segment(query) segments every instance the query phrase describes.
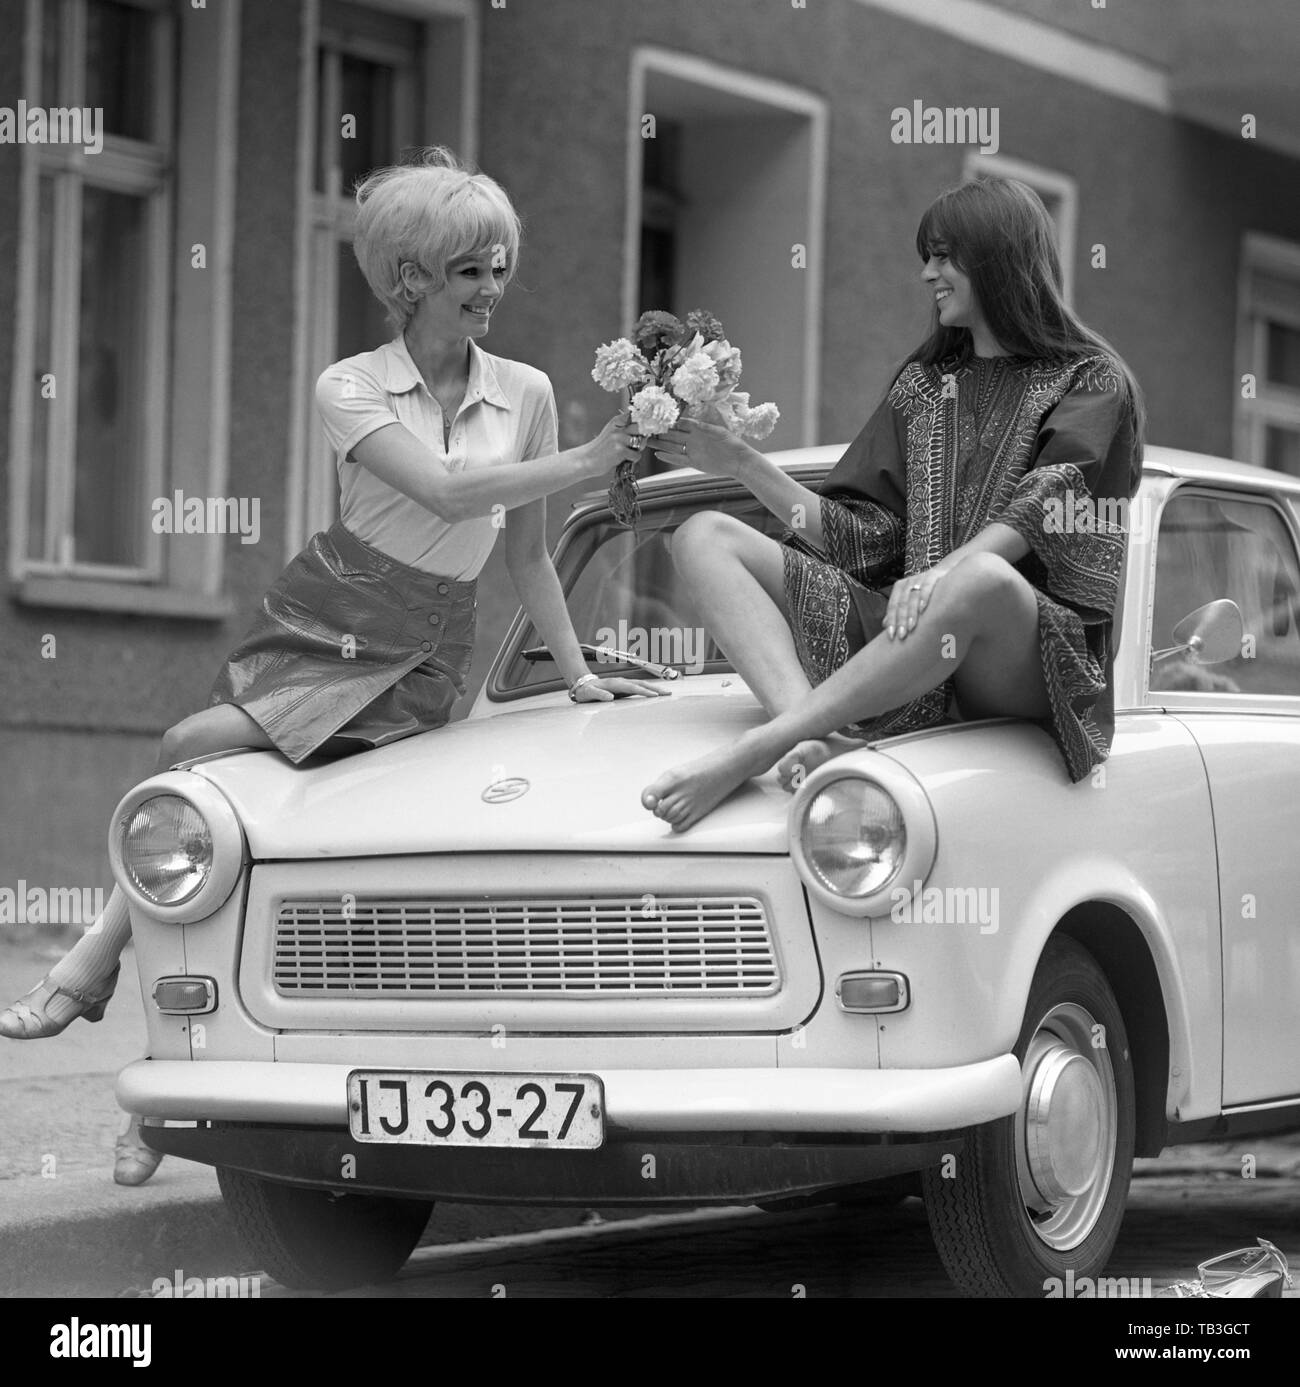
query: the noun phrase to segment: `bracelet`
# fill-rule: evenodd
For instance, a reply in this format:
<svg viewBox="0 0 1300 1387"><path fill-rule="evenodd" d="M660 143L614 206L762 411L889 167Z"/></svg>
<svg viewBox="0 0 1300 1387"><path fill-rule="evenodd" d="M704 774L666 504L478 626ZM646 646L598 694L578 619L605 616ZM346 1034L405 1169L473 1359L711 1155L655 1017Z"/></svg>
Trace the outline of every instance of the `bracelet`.
<svg viewBox="0 0 1300 1387"><path fill-rule="evenodd" d="M598 682L600 676L589 672L580 677L569 687L568 694L570 701L575 702L577 701L576 695L578 690L591 683Z"/></svg>

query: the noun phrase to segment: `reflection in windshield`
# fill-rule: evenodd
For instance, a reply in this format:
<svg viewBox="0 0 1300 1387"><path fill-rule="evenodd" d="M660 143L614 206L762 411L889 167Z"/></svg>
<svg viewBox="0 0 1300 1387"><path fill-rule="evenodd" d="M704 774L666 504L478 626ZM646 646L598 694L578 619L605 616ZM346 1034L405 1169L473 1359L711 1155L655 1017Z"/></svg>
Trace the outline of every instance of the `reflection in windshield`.
<svg viewBox="0 0 1300 1387"><path fill-rule="evenodd" d="M583 643L625 651L641 659L681 669L684 675L730 671L729 665L702 622L694 598L672 563L672 539L677 528L696 510L725 507L728 512L774 536L780 534L780 523L751 497L646 506L636 531L621 528L609 516L597 516L570 536L556 562L577 637ZM528 622L503 668L502 687L519 691L556 683L559 677L552 661L525 661L519 652L542 645L535 628ZM637 674L614 665L622 673Z"/></svg>

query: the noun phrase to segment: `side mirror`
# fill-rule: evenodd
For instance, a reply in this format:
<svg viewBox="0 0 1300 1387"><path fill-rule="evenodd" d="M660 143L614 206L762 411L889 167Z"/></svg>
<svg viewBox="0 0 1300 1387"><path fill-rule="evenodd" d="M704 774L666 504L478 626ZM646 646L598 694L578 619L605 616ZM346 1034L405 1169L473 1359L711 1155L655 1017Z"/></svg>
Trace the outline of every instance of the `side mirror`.
<svg viewBox="0 0 1300 1387"><path fill-rule="evenodd" d="M1174 647L1152 653L1153 662L1181 655L1192 663L1205 666L1223 663L1240 656L1245 625L1239 607L1231 599L1218 599L1198 608L1180 621L1173 630Z"/></svg>

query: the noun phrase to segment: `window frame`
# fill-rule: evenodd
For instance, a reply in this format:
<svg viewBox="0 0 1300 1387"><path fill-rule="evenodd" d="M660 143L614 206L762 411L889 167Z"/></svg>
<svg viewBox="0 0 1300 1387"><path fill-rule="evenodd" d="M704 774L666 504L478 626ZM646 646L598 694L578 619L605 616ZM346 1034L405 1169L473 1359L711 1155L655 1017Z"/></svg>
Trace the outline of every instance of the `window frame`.
<svg viewBox="0 0 1300 1387"><path fill-rule="evenodd" d="M202 11L175 8L168 0L122 0L159 15L154 38L161 95L152 143L105 135L103 153L113 152L110 178L86 173L86 153L54 146L22 146L19 178L18 295L13 332L15 364L10 423L10 574L15 599L24 605L224 619L233 609L221 592L223 536L187 536L184 545L154 533L147 514L141 516L147 562L139 568L29 560L30 452L34 420L40 178L43 171L79 174L93 186L121 187L124 182L161 179L150 212L151 261L143 495L220 495L227 479L230 366L230 319L240 0ZM75 389L80 265L80 186L60 195L57 183L53 263L65 271L53 285L52 342L56 380L70 379ZM46 15L58 5L61 20L84 34L86 10L83 0L25 0L23 85L39 105L51 105L42 89L42 36ZM207 267L201 275L191 270L190 227L202 230ZM71 459L57 485L66 490L76 471ZM72 448L64 418L56 446ZM56 523L58 510L47 506L46 526ZM83 94L83 68L70 95Z"/></svg>
<svg viewBox="0 0 1300 1387"><path fill-rule="evenodd" d="M1266 317L1257 310L1257 296L1254 285L1254 273L1293 280L1300 292L1300 244L1257 232L1244 233L1238 280L1236 345L1238 388L1234 393L1234 454L1242 461L1265 467L1267 427L1282 427L1300 434L1300 390L1269 382L1267 375ZM1240 385L1246 375L1255 376L1255 398L1244 399ZM1300 329L1300 316L1282 310L1277 316ZM1278 469L1269 469L1283 476L1293 476Z"/></svg>
<svg viewBox="0 0 1300 1387"><path fill-rule="evenodd" d="M1075 261L1077 252L1078 181L1070 175L1000 153L987 154L973 149L963 157L962 182L971 182L982 176L993 176L1016 179L1029 185L1044 198L1059 199L1060 215L1052 220L1057 230L1057 249L1061 263L1064 301L1070 308L1074 307Z"/></svg>
<svg viewBox="0 0 1300 1387"><path fill-rule="evenodd" d="M818 440L820 414L824 263L828 193L829 106L826 100L812 91L691 54L648 45L638 45L630 53L626 137L626 177L621 308L625 335L630 334L636 322L642 221L644 142L640 127L647 110L647 75L654 73L767 106L782 113L809 121L810 165L807 198L807 266L803 269L805 293L802 351L803 371L803 403L797 439L786 447L814 446Z"/></svg>
<svg viewBox="0 0 1300 1387"><path fill-rule="evenodd" d="M1242 487L1236 488L1206 481L1191 480L1174 487L1166 496L1161 505L1150 547L1152 576L1146 607L1143 659L1141 672L1144 706L1174 713L1185 712L1290 716L1300 715L1300 694L1262 694L1243 692L1180 691L1152 689L1150 685L1150 662L1153 645L1156 591L1159 580L1159 540L1166 512L1176 500L1199 499L1263 505L1275 513L1291 543L1291 555L1300 574L1300 484L1291 492Z"/></svg>

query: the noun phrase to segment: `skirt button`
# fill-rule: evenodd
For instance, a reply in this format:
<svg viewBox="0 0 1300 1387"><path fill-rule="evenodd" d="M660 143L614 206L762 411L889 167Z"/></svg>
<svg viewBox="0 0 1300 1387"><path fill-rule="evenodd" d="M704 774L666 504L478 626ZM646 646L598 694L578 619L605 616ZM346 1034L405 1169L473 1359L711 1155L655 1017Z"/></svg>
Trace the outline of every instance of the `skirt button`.
<svg viewBox="0 0 1300 1387"><path fill-rule="evenodd" d="M429 624L436 626L440 624L441 618L439 614L433 613L428 618Z"/></svg>
<svg viewBox="0 0 1300 1387"><path fill-rule="evenodd" d="M432 646L430 642L426 641L421 643L421 650L426 653L431 652Z"/></svg>

